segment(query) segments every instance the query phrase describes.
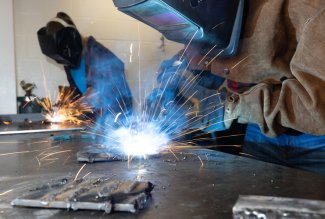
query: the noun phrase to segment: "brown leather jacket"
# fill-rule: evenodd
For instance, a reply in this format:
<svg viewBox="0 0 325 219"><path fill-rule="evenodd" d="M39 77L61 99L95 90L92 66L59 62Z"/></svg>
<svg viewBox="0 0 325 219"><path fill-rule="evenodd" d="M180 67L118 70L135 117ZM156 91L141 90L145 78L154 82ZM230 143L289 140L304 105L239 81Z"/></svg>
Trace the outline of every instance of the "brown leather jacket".
<svg viewBox="0 0 325 219"><path fill-rule="evenodd" d="M289 128L303 132L318 135L325 135L325 0L249 0L249 9L244 31L244 36L240 43L237 56L230 59L215 59L207 68L215 74L222 76L230 80L254 85L242 92L238 92L226 101L225 110L225 122L229 127L233 118L242 123L257 123L263 132L270 136L276 136L284 132ZM203 57L192 55L191 67L195 69L203 69L197 63Z"/></svg>

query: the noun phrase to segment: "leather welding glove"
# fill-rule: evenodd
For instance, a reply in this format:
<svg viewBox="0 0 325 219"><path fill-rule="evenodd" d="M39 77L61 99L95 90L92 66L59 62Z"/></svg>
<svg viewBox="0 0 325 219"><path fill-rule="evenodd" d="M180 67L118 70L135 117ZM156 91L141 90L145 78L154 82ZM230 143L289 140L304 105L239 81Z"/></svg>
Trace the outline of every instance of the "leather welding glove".
<svg viewBox="0 0 325 219"><path fill-rule="evenodd" d="M178 55L171 59L164 61L161 65L157 80L158 84L157 88L149 96L148 101L156 110L155 118L163 121L162 124L169 124L170 129L178 130L181 129L199 129L208 132L224 130L225 128L223 120L224 120L224 102L226 94L225 92L218 92L217 90L206 88L203 83L205 78L200 77L202 74L195 75L188 68L188 62L185 60L180 60Z"/></svg>
<svg viewBox="0 0 325 219"><path fill-rule="evenodd" d="M200 79L197 74L196 76L190 71L185 71L183 76L187 80L180 80L180 87L181 85L180 91L181 95L185 97L191 107L187 109L189 110L187 118L192 122L188 124L188 128L193 129L199 129L205 132L211 132L225 130L226 128L224 122L224 102L226 98L226 92L207 88L200 84Z"/></svg>

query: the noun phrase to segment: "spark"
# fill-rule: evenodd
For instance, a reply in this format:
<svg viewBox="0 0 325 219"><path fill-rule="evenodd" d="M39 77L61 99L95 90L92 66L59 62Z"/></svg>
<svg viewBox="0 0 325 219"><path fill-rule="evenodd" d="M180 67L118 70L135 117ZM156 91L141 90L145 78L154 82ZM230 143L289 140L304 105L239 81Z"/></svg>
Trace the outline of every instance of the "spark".
<svg viewBox="0 0 325 219"><path fill-rule="evenodd" d="M24 142L15 141L11 141L9 142L0 142L0 144L19 144Z"/></svg>
<svg viewBox="0 0 325 219"><path fill-rule="evenodd" d="M240 148L244 145L217 145L215 146L229 147L236 147Z"/></svg>
<svg viewBox="0 0 325 219"><path fill-rule="evenodd" d="M0 193L0 197L1 196L5 195L13 191L13 189L10 189L10 190Z"/></svg>
<svg viewBox="0 0 325 219"><path fill-rule="evenodd" d="M41 166L41 161L43 160L48 161L52 161L56 162L55 161L59 159L60 158L47 159L45 159L56 154L66 153L67 152L72 151L70 150L60 151L46 154L44 157L40 158L39 157L45 154L47 149L52 149L57 148L62 146L55 146L57 147L53 147L47 148L41 152L41 153L36 156L35 157L36 161L37 160L39 167ZM52 163L54 162L49 162L51 163L48 164Z"/></svg>
<svg viewBox="0 0 325 219"><path fill-rule="evenodd" d="M254 158L258 158L256 156L249 154L241 152L238 154L242 155Z"/></svg>
<svg viewBox="0 0 325 219"><path fill-rule="evenodd" d="M194 113L195 115L194 117L189 119L183 123L180 127L184 127L185 129L185 126L184 125L189 122L191 122L188 125L194 124L196 122L205 117L206 117L211 114L219 110L225 106L220 106L222 107L217 108L212 111L208 113L203 116L198 117L198 112L192 112L185 115L189 116L188 115L188 114L192 114ZM176 119L175 120L175 121L183 116L181 115ZM205 99L212 97L214 95L212 95L206 98ZM172 128L173 123L172 125L171 123L170 128ZM166 132L168 129L169 128L166 128ZM199 101L202 102L202 101L203 100ZM215 94L218 95L220 94ZM195 121L190 121L193 120Z"/></svg>
<svg viewBox="0 0 325 219"><path fill-rule="evenodd" d="M197 91L195 91L183 104L179 107L180 108L176 110L171 116L172 117L184 106L187 102L191 100L191 98L195 95Z"/></svg>
<svg viewBox="0 0 325 219"><path fill-rule="evenodd" d="M233 66L232 65L231 69L237 68L236 67L246 60L250 55L249 55L245 57Z"/></svg>
<svg viewBox="0 0 325 219"><path fill-rule="evenodd" d="M142 106L142 102L141 97L142 94L141 89L141 56L140 58L141 52L141 44L140 37L141 39L140 29L140 25L139 22L137 26L138 40L139 38L138 45L138 73L139 85L138 83L139 89L139 106Z"/></svg>
<svg viewBox="0 0 325 219"><path fill-rule="evenodd" d="M36 141L38 142L34 142L30 143L30 145L34 144L38 144L49 143L49 141Z"/></svg>
<svg viewBox="0 0 325 219"><path fill-rule="evenodd" d="M110 109L112 108L108 106L107 109L116 119L117 115L117 114L112 111L114 110ZM111 125L107 124L109 126L112 128L113 128ZM121 125L123 125L119 123L117 119L117 122Z"/></svg>
<svg viewBox="0 0 325 219"><path fill-rule="evenodd" d="M203 161L199 155L197 155L197 156L201 163L201 167L205 165L204 164Z"/></svg>
<svg viewBox="0 0 325 219"><path fill-rule="evenodd" d="M204 98L199 101L202 102L212 97L216 96L220 96L220 93L215 93L217 94L213 94Z"/></svg>
<svg viewBox="0 0 325 219"><path fill-rule="evenodd" d="M116 101L118 104L123 113L123 114L125 117L128 123L129 123L129 120L127 116L120 103L116 97Z"/></svg>
<svg viewBox="0 0 325 219"><path fill-rule="evenodd" d="M92 173L93 172L89 172L83 176L82 179L86 178L86 177Z"/></svg>
<svg viewBox="0 0 325 219"><path fill-rule="evenodd" d="M199 62L198 65L200 65L203 60L208 56L210 52L212 52L215 47L217 47L217 44L215 44L203 57Z"/></svg>
<svg viewBox="0 0 325 219"><path fill-rule="evenodd" d="M124 110L127 110L127 107L122 95L119 88L116 86L115 86L120 96L124 106L124 108L123 108L119 105L121 109L125 116L126 117L127 117L125 113L124 114ZM125 90L126 88L126 84L124 84L125 86Z"/></svg>
<svg viewBox="0 0 325 219"><path fill-rule="evenodd" d="M180 160L178 158L171 148L169 150L170 154L171 152L172 154L176 159L176 160Z"/></svg>
<svg viewBox="0 0 325 219"><path fill-rule="evenodd" d="M63 165L65 165L67 161L68 161L71 156L69 154L65 160L64 159Z"/></svg>
<svg viewBox="0 0 325 219"><path fill-rule="evenodd" d="M224 21L222 22L221 22L213 27L212 29L214 29L221 25L225 23Z"/></svg>
<svg viewBox="0 0 325 219"><path fill-rule="evenodd" d="M216 59L225 51L223 50L221 50L216 56L211 59L209 63L206 64L206 66L208 66Z"/></svg>
<svg viewBox="0 0 325 219"><path fill-rule="evenodd" d="M191 38L189 42L185 48L182 55L181 56L179 60L182 60L182 58L185 54L185 53L193 40L198 32L199 30L200 29L196 30L192 37Z"/></svg>
<svg viewBox="0 0 325 219"><path fill-rule="evenodd" d="M234 118L236 117L232 118L231 118L220 121L210 124L209 126L217 125L218 124L223 123L227 121L232 121L237 118Z"/></svg>
<svg viewBox="0 0 325 219"><path fill-rule="evenodd" d="M245 136L245 134L234 134L232 135L223 136L215 137L218 139L225 138L236 137L241 136Z"/></svg>
<svg viewBox="0 0 325 219"><path fill-rule="evenodd" d="M189 82L185 84L186 85L182 87L182 90L181 88L178 94L179 95L182 93L184 93L190 89L194 84L195 81L199 78L200 74L196 75L193 77L192 78Z"/></svg>
<svg viewBox="0 0 325 219"><path fill-rule="evenodd" d="M39 167L41 166L41 163L37 156L35 157L38 163Z"/></svg>
<svg viewBox="0 0 325 219"><path fill-rule="evenodd" d="M153 116L156 115L157 109L162 99L163 95L164 94L166 89L167 89L168 84L171 78L168 78L167 82L163 90L162 95L160 95L159 99L155 107L154 106Z"/></svg>
<svg viewBox="0 0 325 219"><path fill-rule="evenodd" d="M116 116L114 120L114 123L116 123L119 117L122 113L120 111Z"/></svg>
<svg viewBox="0 0 325 219"><path fill-rule="evenodd" d="M85 163L79 170L76 175L73 181L73 182L76 181L79 175L82 170L86 165Z"/></svg>
<svg viewBox="0 0 325 219"><path fill-rule="evenodd" d="M160 133L158 126L152 122L144 122L138 121L133 123L130 127L122 127L114 131L113 135L117 141L120 145L122 151L129 156L138 156L147 157L145 156L156 154L165 149L166 149L168 142L168 137L164 133Z"/></svg>
<svg viewBox="0 0 325 219"><path fill-rule="evenodd" d="M24 151L16 152L6 153L0 154L0 156L5 156L12 155L23 154L36 152L41 150L33 150L31 151Z"/></svg>
<svg viewBox="0 0 325 219"><path fill-rule="evenodd" d="M80 118L87 113L94 113L91 107L87 105L84 101L85 97L79 97L79 95L74 95L74 90L68 91L61 90L55 102L52 101L50 97L48 97L41 99L37 99L39 104L43 110L43 114L46 120L52 123L58 123L69 122L77 124L83 123L87 121L85 121Z"/></svg>
<svg viewBox="0 0 325 219"><path fill-rule="evenodd" d="M66 151L61 151L55 152L48 154L40 159L40 161L45 159L46 158L47 158L56 154L64 153L72 151L70 150L64 150Z"/></svg>
<svg viewBox="0 0 325 219"><path fill-rule="evenodd" d="M43 164L43 167L48 166L56 162L57 161L50 161L50 162L45 164L44 166Z"/></svg>
<svg viewBox="0 0 325 219"><path fill-rule="evenodd" d="M184 75L188 70L190 66L191 62L192 62L194 57L192 57L189 61L187 65L184 69L180 77L182 78ZM180 82L180 80L177 81L177 86L175 87L178 87ZM175 75L178 71L179 69L179 67L175 73ZM187 83L188 79L186 79L185 84ZM180 65L179 66L180 68Z"/></svg>
<svg viewBox="0 0 325 219"><path fill-rule="evenodd" d="M130 53L129 62L132 63L133 57L133 43L131 43L130 46L129 51L130 49Z"/></svg>

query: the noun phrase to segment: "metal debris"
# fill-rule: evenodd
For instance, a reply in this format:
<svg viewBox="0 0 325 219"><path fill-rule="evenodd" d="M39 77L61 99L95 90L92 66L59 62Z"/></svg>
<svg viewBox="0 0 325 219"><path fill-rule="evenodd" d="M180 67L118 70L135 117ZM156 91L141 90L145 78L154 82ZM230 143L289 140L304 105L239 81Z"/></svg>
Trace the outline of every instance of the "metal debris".
<svg viewBox="0 0 325 219"><path fill-rule="evenodd" d="M92 148L94 149L83 150L85 151L79 151L77 154L77 160L80 162L86 162L90 163L104 161L116 161L127 160L127 156L124 156L119 153L111 151L110 151L106 149Z"/></svg>
<svg viewBox="0 0 325 219"><path fill-rule="evenodd" d="M108 161L126 161L130 158L129 157L121 152L119 152L116 150L109 149L105 148L92 148L87 150L79 151L77 154L77 160L80 162L86 162L91 163L95 162ZM156 158L160 157L160 154L153 154L155 155L149 155L145 157L147 158ZM135 160L143 158L144 157L136 156L135 158L133 155L130 159Z"/></svg>
<svg viewBox="0 0 325 219"><path fill-rule="evenodd" d="M135 213L144 208L149 204L150 194L153 188L153 184L149 182L112 180L105 178L97 178L95 179L81 179L77 180L69 179L63 179L54 181L29 191L29 194L23 196L12 201L11 205L15 206L26 207L49 208L54 208L71 210L89 210L104 211L109 214L113 211L121 211Z"/></svg>

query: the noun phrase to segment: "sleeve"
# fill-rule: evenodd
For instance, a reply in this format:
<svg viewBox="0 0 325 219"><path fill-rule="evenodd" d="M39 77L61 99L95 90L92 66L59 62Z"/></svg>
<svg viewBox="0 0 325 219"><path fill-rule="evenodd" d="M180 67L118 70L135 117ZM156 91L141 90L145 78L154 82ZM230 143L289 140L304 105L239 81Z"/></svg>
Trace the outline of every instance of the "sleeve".
<svg viewBox="0 0 325 219"><path fill-rule="evenodd" d="M261 83L253 87L248 91L239 95L234 95L228 98L225 105L225 119L226 126L230 127L232 119L237 119L242 123L254 123L258 124L263 132L269 136L274 137L284 132L289 128L302 132L317 135L325 135L325 45L324 41L325 37L325 12L323 7L316 15L308 19L304 25L298 40L296 51L289 65L294 78L285 80L280 84L276 85L267 83Z"/></svg>
<svg viewBox="0 0 325 219"><path fill-rule="evenodd" d="M115 54L98 42L91 36L88 41L87 48L87 52L85 56L85 59L87 71L87 87L91 89L91 93L97 95L97 101L92 105L107 108L108 105L112 111L117 113L122 110L124 113L132 111L132 95L129 87L127 82L124 70L124 64ZM96 98L92 99L96 100Z"/></svg>

